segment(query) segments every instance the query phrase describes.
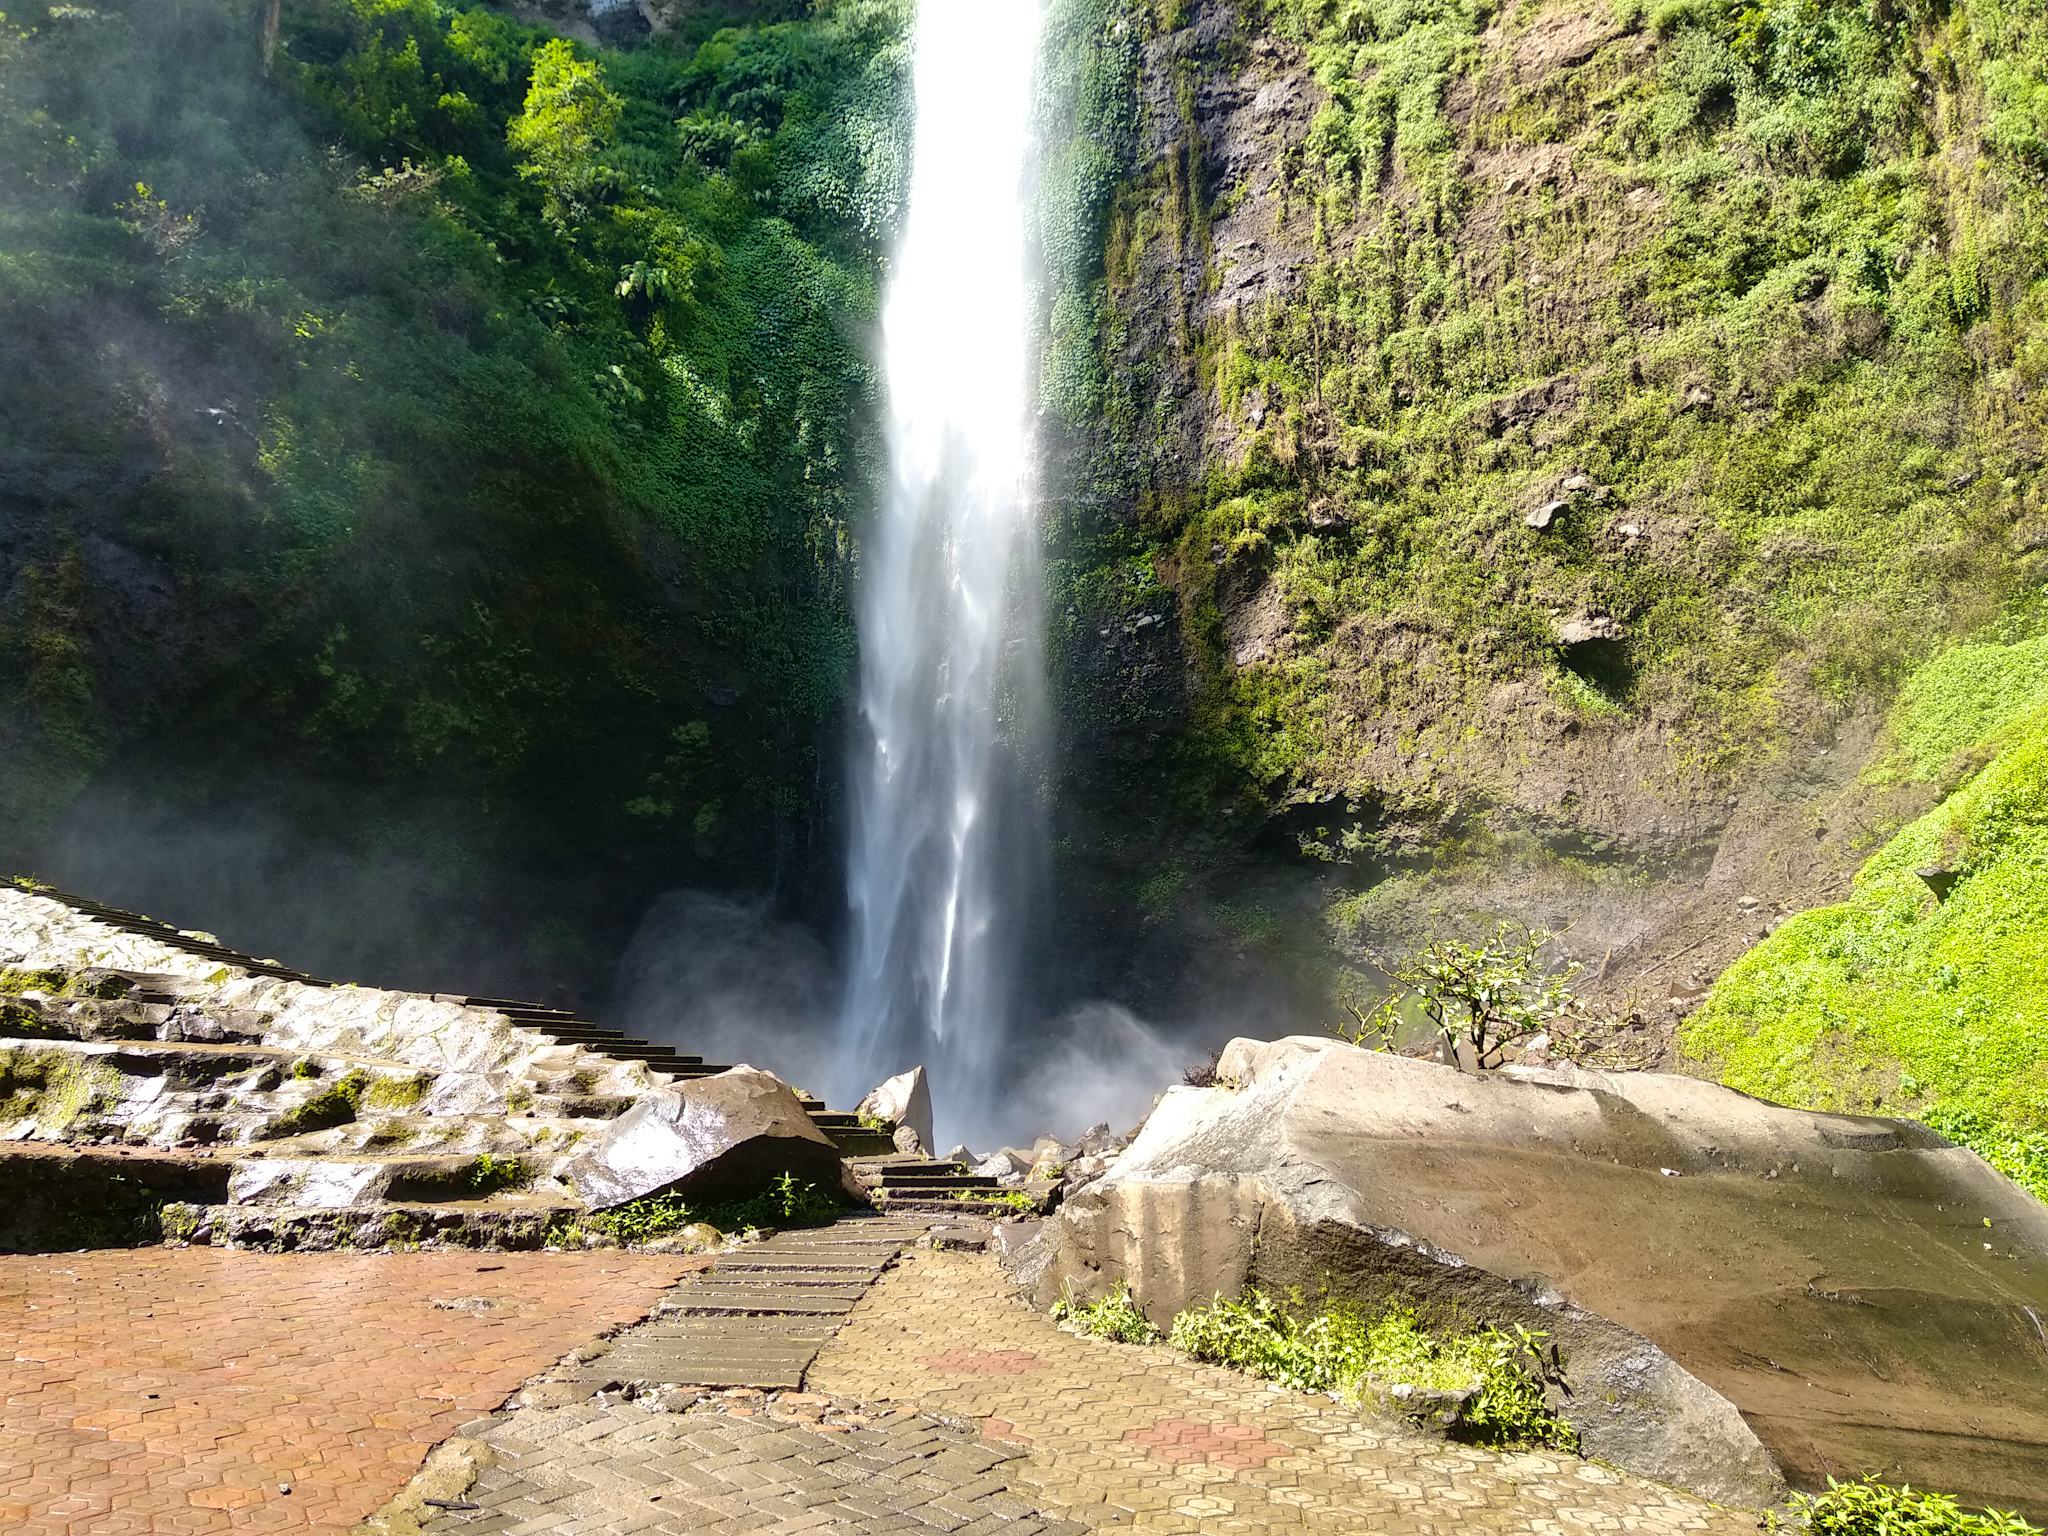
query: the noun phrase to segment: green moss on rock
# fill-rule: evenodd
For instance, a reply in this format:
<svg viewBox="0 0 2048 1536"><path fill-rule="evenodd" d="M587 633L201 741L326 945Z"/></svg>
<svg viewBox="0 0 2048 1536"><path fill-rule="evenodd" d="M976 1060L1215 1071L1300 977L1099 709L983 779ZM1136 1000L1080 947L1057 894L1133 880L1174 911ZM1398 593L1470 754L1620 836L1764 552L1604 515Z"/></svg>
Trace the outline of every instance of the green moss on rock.
<svg viewBox="0 0 2048 1536"><path fill-rule="evenodd" d="M1686 1051L1733 1086L1780 1101L1825 1109L1920 1114L1945 1133L1976 1148L2023 1185L2048 1199L2048 701L2029 707L2041 688L2038 640L2003 646L1966 646L1930 664L1910 683L1894 720L1902 754L1916 773L1935 773L1961 753L1987 756L1939 805L1904 828L1863 866L1846 901L1797 915L1726 972L1682 1034Z"/></svg>

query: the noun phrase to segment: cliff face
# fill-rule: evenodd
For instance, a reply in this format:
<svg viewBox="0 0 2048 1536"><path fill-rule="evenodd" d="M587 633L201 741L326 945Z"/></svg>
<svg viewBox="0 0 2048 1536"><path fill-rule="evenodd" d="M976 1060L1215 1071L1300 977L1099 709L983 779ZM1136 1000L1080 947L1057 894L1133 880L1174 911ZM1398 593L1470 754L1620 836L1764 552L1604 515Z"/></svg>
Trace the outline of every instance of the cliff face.
<svg viewBox="0 0 2048 1536"><path fill-rule="evenodd" d="M1144 41L1132 89L1143 115L1104 241L1098 395L1064 433L1072 537L1054 609L1082 821L1121 829L1083 871L1111 904L1146 914L1133 955L1171 930L1287 968L1331 937L1356 962L1403 947L1442 910L1496 907L1554 925L1652 1014L1678 1008L1772 916L1838 888L1853 832L1920 808L1859 783L1884 705L1913 663L2002 613L2041 577L2048 518L2040 476L2044 25L2001 6L1661 4L1187 0L1127 14Z"/></svg>

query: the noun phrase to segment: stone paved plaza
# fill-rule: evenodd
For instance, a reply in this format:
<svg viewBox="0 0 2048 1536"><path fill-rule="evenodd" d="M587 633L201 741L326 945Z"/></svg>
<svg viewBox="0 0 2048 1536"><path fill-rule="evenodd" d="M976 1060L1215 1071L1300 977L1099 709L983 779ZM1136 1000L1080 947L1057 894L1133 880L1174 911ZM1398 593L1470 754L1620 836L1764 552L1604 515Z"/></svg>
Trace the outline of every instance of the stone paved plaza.
<svg viewBox="0 0 2048 1536"><path fill-rule="evenodd" d="M1007 1472L1011 1488L1098 1528L1209 1536L1278 1532L1395 1536L1528 1532L1557 1536L1574 1531L1753 1533L1757 1517L1717 1511L1688 1497L1565 1456L1494 1453L1424 1437L1399 1426L1364 1422L1326 1399L1278 1389L1228 1370L1195 1364L1163 1347L1127 1346L1076 1336L1006 1294L994 1263L980 1256L918 1253L884 1278L814 1365L806 1384L812 1391L859 1400L905 1403L979 1425L986 1435L1027 1451Z"/></svg>
<svg viewBox="0 0 2048 1536"><path fill-rule="evenodd" d="M1749 1532L1756 1521L1564 1456L1496 1453L1448 1444L1153 1347L1126 1347L1073 1335L1013 1298L989 1257L909 1249L915 1225L870 1219L746 1246L710 1261L649 1256L437 1254L282 1256L176 1248L0 1260L0 1313L14 1321L13 1356L0 1402L0 1530L32 1536L268 1530L347 1531L397 1493L437 1443L470 1446L474 1483L411 1505L430 1536L624 1536L636 1532L769 1536L1079 1536L1088 1531L1450 1536L1454 1533Z"/></svg>
<svg viewBox="0 0 2048 1536"><path fill-rule="evenodd" d="M344 1532L391 1497L434 1445L590 1337L641 1317L697 1259L653 1256L454 1253L263 1255L193 1246L0 1258L0 1530L11 1536L119 1536L240 1530Z"/></svg>

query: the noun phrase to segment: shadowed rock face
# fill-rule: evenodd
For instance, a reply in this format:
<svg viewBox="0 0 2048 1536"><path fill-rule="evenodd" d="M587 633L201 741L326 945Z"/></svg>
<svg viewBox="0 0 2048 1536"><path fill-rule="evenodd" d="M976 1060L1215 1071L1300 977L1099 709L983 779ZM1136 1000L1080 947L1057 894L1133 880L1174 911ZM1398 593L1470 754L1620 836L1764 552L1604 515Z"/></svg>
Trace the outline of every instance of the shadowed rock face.
<svg viewBox="0 0 2048 1536"><path fill-rule="evenodd" d="M1073 1197L1056 1225L1041 1291L1099 1288L1125 1273L1155 1322L1220 1291L1319 1289L1369 1302L1401 1295L1429 1309L1545 1327L1561 1345L1575 1398L1568 1410L1593 1454L1727 1501L1762 1502L1774 1495L1779 1471L1796 1486L1873 1471L2039 1516L2048 1497L2048 1212L1964 1151L1913 1123L1789 1111L1698 1080L1663 1075L1511 1072L1479 1076L1323 1041L1232 1042L1218 1069L1237 1088L1173 1089L1111 1175Z"/></svg>
<svg viewBox="0 0 2048 1536"><path fill-rule="evenodd" d="M609 1127L595 1145L573 1160L565 1172L578 1194L593 1208L609 1208L649 1194L673 1190L708 1202L750 1195L784 1172L829 1188L839 1188L842 1168L837 1150L808 1116L793 1090L771 1074L743 1066L645 1097Z"/></svg>

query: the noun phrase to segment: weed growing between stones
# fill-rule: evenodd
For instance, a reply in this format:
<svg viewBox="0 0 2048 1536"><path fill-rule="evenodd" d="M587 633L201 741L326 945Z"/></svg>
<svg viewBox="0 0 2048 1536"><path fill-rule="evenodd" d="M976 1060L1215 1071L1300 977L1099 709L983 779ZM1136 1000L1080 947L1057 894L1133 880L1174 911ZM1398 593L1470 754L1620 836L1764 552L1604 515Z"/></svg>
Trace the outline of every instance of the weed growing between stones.
<svg viewBox="0 0 2048 1536"><path fill-rule="evenodd" d="M525 1185L532 1181L533 1175L518 1156L501 1156L486 1152L477 1156L468 1172L467 1182L471 1191L479 1198L507 1188Z"/></svg>
<svg viewBox="0 0 2048 1536"><path fill-rule="evenodd" d="M670 1236L693 1224L709 1225L721 1232L745 1232L767 1227L783 1228L822 1225L836 1218L843 1207L830 1194L785 1172L754 1196L696 1209L676 1192L651 1194L604 1211L558 1220L550 1225L543 1240L548 1247L579 1247L593 1234L629 1246Z"/></svg>
<svg viewBox="0 0 2048 1536"><path fill-rule="evenodd" d="M1545 1389L1551 1373L1540 1351L1545 1335L1518 1327L1439 1334L1426 1330L1411 1309L1391 1308L1374 1318L1341 1306L1301 1320L1269 1296L1254 1289L1235 1301L1218 1298L1207 1306L1188 1309L1176 1317L1168 1342L1198 1360L1229 1365L1301 1390L1325 1392L1355 1404L1371 1396L1412 1415L1423 1408L1455 1437L1495 1446L1541 1446L1564 1450L1577 1449L1577 1431L1549 1407Z"/></svg>
<svg viewBox="0 0 2048 1536"><path fill-rule="evenodd" d="M1018 1189L1002 1190L964 1189L951 1192L950 1198L960 1202L992 1203L1001 1205L1020 1213L1029 1213L1036 1209L1036 1203L1026 1191Z"/></svg>
<svg viewBox="0 0 2048 1536"><path fill-rule="evenodd" d="M2041 1536L2040 1530L2014 1514L1989 1509L1977 1514L1963 1510L1948 1496L1906 1486L1892 1486L1869 1477L1853 1483L1839 1483L1830 1477L1826 1491L1814 1496L1795 1494L1790 1500L1790 1529L1818 1536ZM1773 1530L1782 1524L1773 1518Z"/></svg>
<svg viewBox="0 0 2048 1536"><path fill-rule="evenodd" d="M1138 1344L1156 1342L1160 1333L1138 1308L1125 1281L1110 1294L1092 1303L1076 1303L1069 1294L1053 1305L1052 1316L1056 1321L1070 1323L1084 1333L1116 1342Z"/></svg>

